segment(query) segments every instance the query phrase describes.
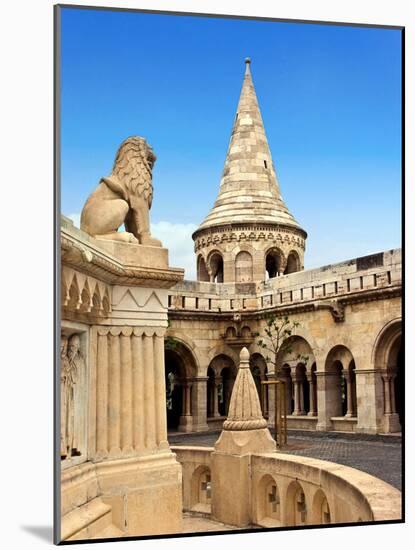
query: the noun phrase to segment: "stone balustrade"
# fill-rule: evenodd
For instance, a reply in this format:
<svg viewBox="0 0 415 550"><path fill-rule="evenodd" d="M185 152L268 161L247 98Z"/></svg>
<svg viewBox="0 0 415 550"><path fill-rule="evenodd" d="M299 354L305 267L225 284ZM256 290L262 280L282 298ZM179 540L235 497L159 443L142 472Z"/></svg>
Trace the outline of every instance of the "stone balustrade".
<svg viewBox="0 0 415 550"><path fill-rule="evenodd" d="M401 492L381 480L359 470L327 461L278 453L265 453L251 455L251 468L250 485L252 526L271 527L336 523L348 523L399 520L401 516ZM196 511L210 513L210 503L215 487L210 481L211 455L213 448L205 447L176 446L171 448L183 468L183 505L185 511Z"/></svg>
<svg viewBox="0 0 415 550"><path fill-rule="evenodd" d="M230 313L243 310L249 311L268 310L293 306L323 306L325 301L330 308L330 301L351 299L359 300L359 296L372 299L383 292L391 292L395 289L400 289L402 282L401 249L396 249L389 251L315 269L301 271L274 278L258 283L216 283L185 281L178 283L169 291L168 306L170 312L191 311L218 313Z"/></svg>

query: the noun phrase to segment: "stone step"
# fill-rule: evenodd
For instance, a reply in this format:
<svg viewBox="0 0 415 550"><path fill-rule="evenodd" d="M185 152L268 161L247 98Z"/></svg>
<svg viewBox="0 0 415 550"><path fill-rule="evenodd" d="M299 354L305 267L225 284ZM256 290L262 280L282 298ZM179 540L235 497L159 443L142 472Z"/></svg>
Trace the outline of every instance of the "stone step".
<svg viewBox="0 0 415 550"><path fill-rule="evenodd" d="M61 536L62 540L82 540L96 538L114 537L123 536L123 534L112 522L112 510L110 505L106 504L99 498L96 498L91 501L71 511L62 518L61 527Z"/></svg>

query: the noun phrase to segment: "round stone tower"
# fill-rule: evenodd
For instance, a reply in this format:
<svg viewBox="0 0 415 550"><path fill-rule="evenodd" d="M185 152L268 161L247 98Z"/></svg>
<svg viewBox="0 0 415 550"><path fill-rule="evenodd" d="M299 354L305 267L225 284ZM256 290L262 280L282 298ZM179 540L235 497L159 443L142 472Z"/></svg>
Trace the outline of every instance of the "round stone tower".
<svg viewBox="0 0 415 550"><path fill-rule="evenodd" d="M201 281L222 282L248 282L259 281L304 269L303 260L307 233L302 229L289 211L282 198L264 128L250 70L250 59L247 57L245 75L217 199L212 209L192 237L195 242L195 252L197 256L197 279Z"/></svg>

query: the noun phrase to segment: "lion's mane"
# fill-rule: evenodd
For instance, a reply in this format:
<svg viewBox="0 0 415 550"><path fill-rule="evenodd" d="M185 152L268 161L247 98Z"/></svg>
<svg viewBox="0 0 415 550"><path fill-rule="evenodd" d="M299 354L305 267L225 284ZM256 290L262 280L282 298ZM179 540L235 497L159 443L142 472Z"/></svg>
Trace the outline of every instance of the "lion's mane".
<svg viewBox="0 0 415 550"><path fill-rule="evenodd" d="M128 196L143 196L147 202L150 209L153 195L152 174L152 170L156 157L151 148L144 139L138 136L133 136L126 139L120 146L117 152L113 166L112 175L116 176L119 182L126 190Z"/></svg>

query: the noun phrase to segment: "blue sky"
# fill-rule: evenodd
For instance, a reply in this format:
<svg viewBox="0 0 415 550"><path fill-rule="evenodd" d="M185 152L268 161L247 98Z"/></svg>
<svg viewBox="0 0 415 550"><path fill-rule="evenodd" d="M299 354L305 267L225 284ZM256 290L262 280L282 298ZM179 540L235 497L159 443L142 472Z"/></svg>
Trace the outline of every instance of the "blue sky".
<svg viewBox="0 0 415 550"><path fill-rule="evenodd" d="M209 18L62 8L62 153L62 213L77 218L87 197L102 176L110 173L117 146L129 135L142 135L152 145L158 158L153 172L155 189L151 218L154 232L170 250L170 264L186 268L186 279L195 277L192 232L208 213L216 197L243 78L245 56L250 56L252 74L283 197L290 210L308 234L305 269L401 246L401 34L398 30L262 21Z"/></svg>

